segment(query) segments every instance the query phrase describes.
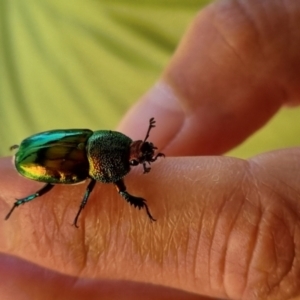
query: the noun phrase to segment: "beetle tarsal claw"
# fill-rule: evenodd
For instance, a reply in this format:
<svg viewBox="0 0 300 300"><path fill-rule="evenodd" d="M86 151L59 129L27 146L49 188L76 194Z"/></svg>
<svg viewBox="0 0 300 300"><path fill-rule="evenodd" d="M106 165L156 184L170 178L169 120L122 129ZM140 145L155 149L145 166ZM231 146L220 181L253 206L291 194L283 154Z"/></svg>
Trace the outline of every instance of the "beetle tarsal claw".
<svg viewBox="0 0 300 300"><path fill-rule="evenodd" d="M127 191L119 191L120 195L129 203L140 210L140 209L145 208L147 214L151 221L156 221L151 214L148 207L146 203L146 200L142 198L133 196L128 193Z"/></svg>

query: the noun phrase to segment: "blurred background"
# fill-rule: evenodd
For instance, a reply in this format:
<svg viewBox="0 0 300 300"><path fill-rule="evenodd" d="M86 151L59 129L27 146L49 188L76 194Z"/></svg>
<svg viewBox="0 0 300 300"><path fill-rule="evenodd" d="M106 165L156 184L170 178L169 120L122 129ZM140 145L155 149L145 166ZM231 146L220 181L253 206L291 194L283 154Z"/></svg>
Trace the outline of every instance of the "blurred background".
<svg viewBox="0 0 300 300"><path fill-rule="evenodd" d="M30 135L46 130L64 128L114 129L128 108L153 85L168 62L186 28L201 8L209 3L208 0L86 0L0 0L0 9L0 156L12 155L8 148ZM245 158L267 150L300 145L300 108L284 108L263 128L237 148L227 154Z"/></svg>

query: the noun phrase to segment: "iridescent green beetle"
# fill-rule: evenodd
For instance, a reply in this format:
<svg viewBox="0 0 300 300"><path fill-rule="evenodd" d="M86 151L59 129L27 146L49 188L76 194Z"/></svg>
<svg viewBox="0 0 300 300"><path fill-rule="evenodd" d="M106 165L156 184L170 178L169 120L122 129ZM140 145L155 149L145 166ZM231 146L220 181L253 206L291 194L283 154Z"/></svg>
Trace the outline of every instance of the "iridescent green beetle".
<svg viewBox="0 0 300 300"><path fill-rule="evenodd" d="M148 173L151 169L145 165L155 161L160 157L165 155L162 153L155 154L155 149L157 149L151 142L147 142L150 131L155 125L155 121L152 117L149 122L149 126L144 140L133 141L128 137L120 132L103 130L93 132L93 131L86 129L53 130L44 132L31 136L26 139L18 146L12 146L11 149L19 148L15 155L14 163L17 170L24 177L38 181L48 183L35 193L16 201L7 215L5 219L8 219L16 207L43 195L51 190L55 184L73 184L90 179L79 209L73 224L77 227L78 218L82 210L85 206L97 180L104 183L113 183L121 196L132 205L136 207L145 209L150 220L155 221L149 210L145 199L130 195L126 190L123 178L130 170L132 166L143 165L144 173Z"/></svg>

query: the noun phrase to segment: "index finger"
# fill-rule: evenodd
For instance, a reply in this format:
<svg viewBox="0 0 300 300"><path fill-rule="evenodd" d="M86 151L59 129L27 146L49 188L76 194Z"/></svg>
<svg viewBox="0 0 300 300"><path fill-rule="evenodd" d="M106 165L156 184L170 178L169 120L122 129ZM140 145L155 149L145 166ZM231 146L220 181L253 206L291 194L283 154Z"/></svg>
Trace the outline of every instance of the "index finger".
<svg viewBox="0 0 300 300"><path fill-rule="evenodd" d="M80 228L76 229L71 225L83 193L84 185L58 186L50 193L21 207L0 228L1 252L20 257L50 269L81 278L128 280L166 286L209 296L248 299L252 293L259 293L264 298L270 296L286 298L300 294L297 278L300 267L298 258L300 243L298 232L299 163L299 148L267 154L252 162L225 157L205 157L167 158L162 162L155 165L149 174L143 176L134 171L126 179L127 186L131 193L145 198L157 222L150 222L145 212L134 209L122 200L111 185L98 184L79 221ZM0 184L2 212L8 210L14 197L30 193L34 187L29 185L28 179L19 178L7 160L1 160Z"/></svg>

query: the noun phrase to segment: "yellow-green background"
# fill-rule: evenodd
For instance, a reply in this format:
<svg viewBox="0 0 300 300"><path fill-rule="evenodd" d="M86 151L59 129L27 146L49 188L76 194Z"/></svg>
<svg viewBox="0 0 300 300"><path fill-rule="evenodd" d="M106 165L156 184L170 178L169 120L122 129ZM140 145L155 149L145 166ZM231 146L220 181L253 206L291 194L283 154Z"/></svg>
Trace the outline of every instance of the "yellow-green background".
<svg viewBox="0 0 300 300"><path fill-rule="evenodd" d="M111 129L115 127L123 114L147 89L153 85L169 59L189 23L200 9L211 1L207 0L84 0L0 0L0 155L10 155L9 146L18 143L24 138L32 134L54 128L70 128ZM247 157L262 151L300 144L300 108L295 109L284 109L263 128L239 147L228 154L235 156Z"/></svg>

